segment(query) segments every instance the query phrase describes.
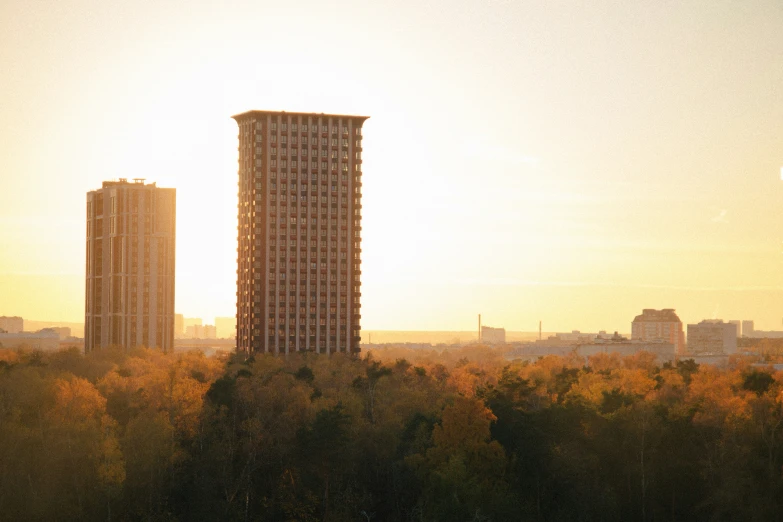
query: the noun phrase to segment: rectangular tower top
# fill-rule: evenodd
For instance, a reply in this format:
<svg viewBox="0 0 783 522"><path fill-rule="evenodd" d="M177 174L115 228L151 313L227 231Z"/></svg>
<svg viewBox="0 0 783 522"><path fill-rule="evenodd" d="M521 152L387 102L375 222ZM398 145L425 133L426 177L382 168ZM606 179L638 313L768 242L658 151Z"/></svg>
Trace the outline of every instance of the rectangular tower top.
<svg viewBox="0 0 783 522"><path fill-rule="evenodd" d="M295 116L318 117L329 118L352 119L364 121L370 117L368 116L332 114L318 113L294 112L261 110L260 110L251 110L232 116L237 122L254 116L265 116L269 115L278 116Z"/></svg>

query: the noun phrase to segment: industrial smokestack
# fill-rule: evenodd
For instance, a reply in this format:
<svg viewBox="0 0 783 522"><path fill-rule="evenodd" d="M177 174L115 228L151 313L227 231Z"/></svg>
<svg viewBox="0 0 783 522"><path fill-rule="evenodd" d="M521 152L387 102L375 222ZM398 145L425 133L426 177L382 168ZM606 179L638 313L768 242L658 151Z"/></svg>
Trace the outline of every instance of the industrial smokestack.
<svg viewBox="0 0 783 522"><path fill-rule="evenodd" d="M540 319L539 324L539 340L543 339L542 338L542 322Z"/></svg>
<svg viewBox="0 0 783 522"><path fill-rule="evenodd" d="M482 340L481 327L481 314L478 314L478 341L480 344Z"/></svg>

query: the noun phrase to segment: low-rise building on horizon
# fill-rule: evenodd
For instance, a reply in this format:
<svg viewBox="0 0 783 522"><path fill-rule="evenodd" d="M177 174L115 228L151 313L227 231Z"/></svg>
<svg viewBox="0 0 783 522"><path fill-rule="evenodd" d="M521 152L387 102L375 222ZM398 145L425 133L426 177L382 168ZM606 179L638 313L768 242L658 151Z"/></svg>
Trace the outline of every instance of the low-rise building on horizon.
<svg viewBox="0 0 783 522"><path fill-rule="evenodd" d="M737 352L737 335L736 324L725 322L721 320L704 320L697 324L687 324L687 349L688 354L697 355L708 355L732 354Z"/></svg>
<svg viewBox="0 0 783 522"><path fill-rule="evenodd" d="M0 330L1 330L7 333L19 333L24 331L24 321L22 317L16 316L0 316Z"/></svg>
<svg viewBox="0 0 783 522"><path fill-rule="evenodd" d="M28 332L0 333L0 348L13 349L23 349L38 350L48 352L53 352L60 349L60 337L57 332L50 329L46 329L36 332Z"/></svg>
<svg viewBox="0 0 783 522"><path fill-rule="evenodd" d="M486 326L481 326L481 342L487 344L505 344L506 340L506 333L504 328L497 328Z"/></svg>

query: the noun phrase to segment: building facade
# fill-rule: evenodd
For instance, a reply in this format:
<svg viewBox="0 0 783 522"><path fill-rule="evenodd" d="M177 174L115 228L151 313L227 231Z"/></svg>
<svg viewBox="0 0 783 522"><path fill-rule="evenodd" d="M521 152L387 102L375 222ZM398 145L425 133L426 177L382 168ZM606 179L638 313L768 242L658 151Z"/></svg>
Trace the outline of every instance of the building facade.
<svg viewBox="0 0 783 522"><path fill-rule="evenodd" d="M239 174L236 344L238 352L286 353L300 351L327 353L360 351L361 286L361 231L362 127L367 117L323 114L252 111L233 116L239 127Z"/></svg>
<svg viewBox="0 0 783 522"><path fill-rule="evenodd" d="M143 179L136 179L131 182L121 178L120 181L104 182L101 189L87 193L86 309L85 314L85 353L113 345L128 348L141 346L173 351L174 324L176 189L156 187L155 183L145 184Z"/></svg>
<svg viewBox="0 0 783 522"><path fill-rule="evenodd" d="M687 334L688 354L729 355L737 352L737 329L735 324L731 323L725 323L721 320L704 320L697 324L691 324L687 325Z"/></svg>
<svg viewBox="0 0 783 522"><path fill-rule="evenodd" d="M632 323L632 340L651 341L660 340L670 342L674 347L676 355L683 354L685 350L685 338L682 323L674 309L664 309L660 310L648 309L644 309L642 314L635 317Z"/></svg>

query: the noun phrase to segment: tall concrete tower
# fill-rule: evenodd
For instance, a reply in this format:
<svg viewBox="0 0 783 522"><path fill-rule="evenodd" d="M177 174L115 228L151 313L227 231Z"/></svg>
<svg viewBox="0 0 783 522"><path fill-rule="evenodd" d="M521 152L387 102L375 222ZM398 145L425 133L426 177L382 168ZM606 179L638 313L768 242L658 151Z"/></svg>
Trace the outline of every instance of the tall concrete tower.
<svg viewBox="0 0 783 522"><path fill-rule="evenodd" d="M140 178L129 182L125 179L103 183L102 188L87 193L86 284L85 313L85 353L113 345L128 348L142 346L169 351L173 349L174 323L176 189L156 187L155 183L147 184Z"/></svg>
<svg viewBox="0 0 783 522"><path fill-rule="evenodd" d="M360 347L361 289L362 127L367 117L323 114L252 111L233 116L239 127L238 247L237 270L237 352L287 353L301 350L321 353L358 352Z"/></svg>

